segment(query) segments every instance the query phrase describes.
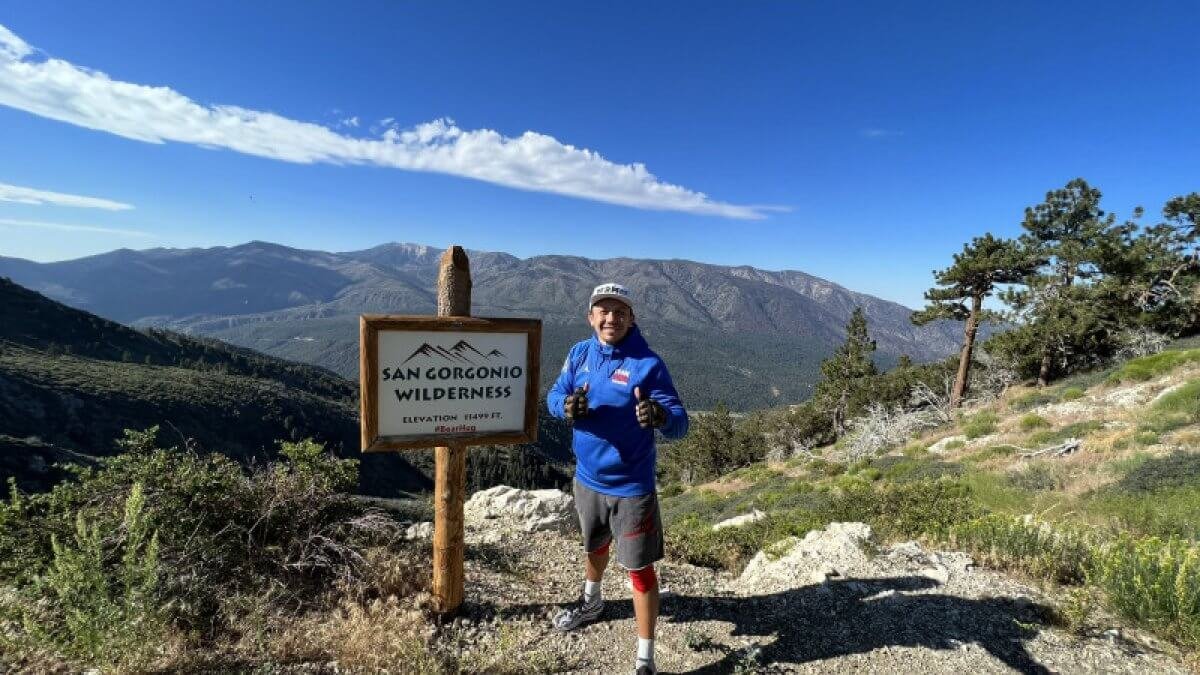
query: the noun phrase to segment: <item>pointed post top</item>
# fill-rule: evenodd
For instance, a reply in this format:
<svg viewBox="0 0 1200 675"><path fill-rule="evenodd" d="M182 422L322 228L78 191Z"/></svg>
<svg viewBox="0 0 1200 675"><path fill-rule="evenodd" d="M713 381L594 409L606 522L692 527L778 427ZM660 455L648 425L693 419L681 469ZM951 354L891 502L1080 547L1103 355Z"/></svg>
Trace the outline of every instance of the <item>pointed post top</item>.
<svg viewBox="0 0 1200 675"><path fill-rule="evenodd" d="M471 282L468 256L461 246L455 245L447 248L440 260L438 279L438 316L469 316L471 311Z"/></svg>

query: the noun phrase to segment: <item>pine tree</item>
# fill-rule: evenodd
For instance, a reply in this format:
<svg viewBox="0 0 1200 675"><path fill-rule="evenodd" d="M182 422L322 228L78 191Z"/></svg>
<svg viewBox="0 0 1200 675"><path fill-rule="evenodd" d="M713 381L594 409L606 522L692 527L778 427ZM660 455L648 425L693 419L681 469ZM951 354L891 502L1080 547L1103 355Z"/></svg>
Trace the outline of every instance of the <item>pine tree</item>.
<svg viewBox="0 0 1200 675"><path fill-rule="evenodd" d="M1048 383L1056 363L1094 351L1113 327L1096 302L1093 282L1102 276L1100 261L1106 248L1119 247L1125 229L1115 225L1115 217L1099 208L1101 193L1079 177L1069 182L1064 188L1048 192L1044 202L1026 209L1020 243L1037 266L1023 280L1024 288L1007 290L1001 297L1013 308L1013 317L1024 321L1039 354L1038 385L1043 386Z"/></svg>
<svg viewBox="0 0 1200 675"><path fill-rule="evenodd" d="M870 378L879 372L870 356L876 349L876 343L869 338L866 319L862 309L858 307L854 311L848 324L846 341L832 356L821 363L820 369L823 377L816 387L815 397L830 415L835 436L839 438L845 434L847 420L852 412L864 406L870 393Z"/></svg>
<svg viewBox="0 0 1200 675"><path fill-rule="evenodd" d="M1136 241L1125 261L1127 273L1115 284L1134 296L1133 304L1148 314L1145 322L1156 331L1172 334L1189 334L1200 330L1200 224L1200 192L1170 199L1163 209L1164 222L1147 228Z"/></svg>
<svg viewBox="0 0 1200 675"><path fill-rule="evenodd" d="M935 320L948 319L964 322L964 336L957 373L951 395L950 405L955 408L960 405L968 383L969 372L978 326L982 321L997 318L996 313L983 309L983 301L995 291L998 285L1017 283L1032 271L1031 259L1014 240L998 239L989 233L965 245L962 252L954 255L954 262L949 268L933 272L937 286L925 292L926 307L912 315L911 320L916 325L923 325Z"/></svg>

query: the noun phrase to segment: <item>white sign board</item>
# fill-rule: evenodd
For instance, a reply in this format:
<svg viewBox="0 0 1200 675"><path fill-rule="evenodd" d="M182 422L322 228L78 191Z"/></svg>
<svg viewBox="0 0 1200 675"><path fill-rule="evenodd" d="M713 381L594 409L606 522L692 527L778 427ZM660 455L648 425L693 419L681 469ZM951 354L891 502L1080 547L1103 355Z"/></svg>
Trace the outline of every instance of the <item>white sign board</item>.
<svg viewBox="0 0 1200 675"><path fill-rule="evenodd" d="M441 331L396 331L380 330L378 334L377 367L378 434L382 436L422 436L440 434L499 432L521 432L525 427L527 384L527 334Z"/></svg>

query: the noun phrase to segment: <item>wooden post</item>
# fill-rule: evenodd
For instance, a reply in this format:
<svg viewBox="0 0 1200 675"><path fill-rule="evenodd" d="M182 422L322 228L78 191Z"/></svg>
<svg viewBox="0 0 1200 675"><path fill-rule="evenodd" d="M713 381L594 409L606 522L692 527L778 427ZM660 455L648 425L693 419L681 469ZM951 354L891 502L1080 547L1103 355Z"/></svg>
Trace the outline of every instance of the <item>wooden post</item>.
<svg viewBox="0 0 1200 675"><path fill-rule="evenodd" d="M434 533L433 542L433 593L438 613L446 617L457 613L462 602L464 591L464 503L466 444L456 443L435 449ZM471 282L468 257L460 246L452 246L441 256L438 279L438 317L471 315Z"/></svg>

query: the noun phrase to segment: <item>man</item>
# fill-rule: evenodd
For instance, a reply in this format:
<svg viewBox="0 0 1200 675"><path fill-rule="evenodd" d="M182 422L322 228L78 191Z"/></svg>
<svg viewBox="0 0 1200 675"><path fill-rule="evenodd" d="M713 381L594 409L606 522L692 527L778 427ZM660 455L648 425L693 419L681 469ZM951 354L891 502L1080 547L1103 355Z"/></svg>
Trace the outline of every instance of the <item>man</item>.
<svg viewBox="0 0 1200 675"><path fill-rule="evenodd" d="M658 585L653 564L663 557L663 534L655 484L655 429L672 439L685 435L689 419L663 362L649 347L636 326L631 292L622 285L610 283L597 286L591 294L587 318L595 336L573 346L547 399L550 413L573 424L573 446L577 461L573 490L586 554L584 595L578 604L554 617L555 628L566 632L598 617L602 609L601 580L614 543L619 564L629 572L639 636L634 675L654 675L654 636L659 607Z"/></svg>

